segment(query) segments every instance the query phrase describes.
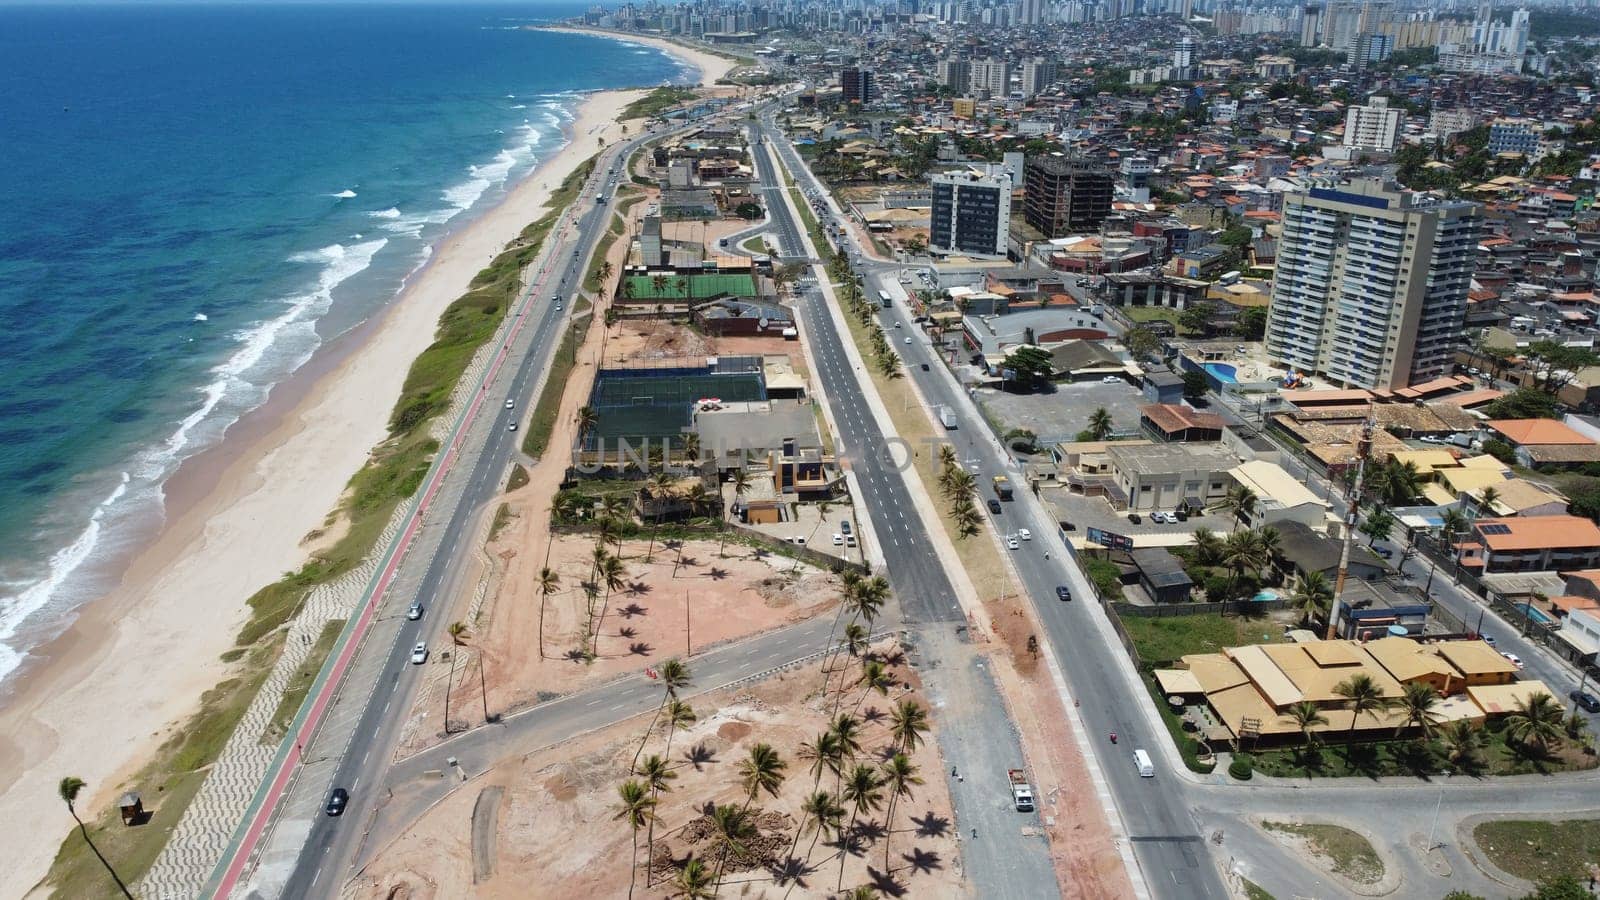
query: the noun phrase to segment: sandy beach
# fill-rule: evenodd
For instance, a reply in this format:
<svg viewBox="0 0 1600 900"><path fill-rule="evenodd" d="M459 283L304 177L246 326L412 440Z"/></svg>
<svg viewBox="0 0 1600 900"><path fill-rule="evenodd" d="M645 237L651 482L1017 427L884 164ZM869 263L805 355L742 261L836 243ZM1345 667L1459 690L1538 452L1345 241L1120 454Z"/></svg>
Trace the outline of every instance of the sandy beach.
<svg viewBox="0 0 1600 900"><path fill-rule="evenodd" d="M267 404L240 420L219 446L188 460L167 484L167 525L150 544L138 551L114 591L84 607L77 621L60 637L36 651L0 718L0 815L39 826L12 830L3 847L8 864L0 874L0 897L21 897L43 876L71 823L56 796L56 781L73 774L89 782L78 807L91 819L113 800L120 781L138 770L156 746L196 708L201 693L230 673L218 656L231 647L250 594L306 561L308 533L322 527L349 479L386 434L387 417L411 361L430 343L438 317L466 288L475 273L542 211L552 187L595 152L598 137L610 143L623 136L617 116L641 91L614 91L592 94L582 103L567 146L514 188L500 204L436 244L431 262L380 315L323 348L313 360L275 390ZM661 48L699 68L708 85L732 66L728 60L666 42L628 37Z"/></svg>

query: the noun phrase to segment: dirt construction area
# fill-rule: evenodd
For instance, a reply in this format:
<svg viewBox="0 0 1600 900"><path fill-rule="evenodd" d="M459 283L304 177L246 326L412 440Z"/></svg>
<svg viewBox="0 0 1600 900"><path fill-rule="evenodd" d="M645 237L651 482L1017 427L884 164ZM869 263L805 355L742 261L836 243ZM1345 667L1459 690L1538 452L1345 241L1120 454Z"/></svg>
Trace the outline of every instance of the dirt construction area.
<svg viewBox="0 0 1600 900"><path fill-rule="evenodd" d="M755 683L692 698L696 720L683 730L647 729L653 720L646 715L532 754L512 757L462 786L406 829L405 835L383 849L345 891L348 898L430 898L624 897L632 874L638 898L684 896L679 884L691 858L703 866L707 897L720 871L721 897L835 897L837 887L876 886L879 896L969 897L962 883L960 850L938 752L929 733L915 743L901 794L879 783L898 746L891 711L904 700L922 703L915 674L888 640L861 659L835 658L825 693L823 661ZM619 814L621 790L642 740L643 760L659 755L666 763L649 819L635 832ZM841 761L842 779L825 766L815 769L801 746L814 743L838 713L852 717L859 750ZM768 746L781 764L778 782L752 796L741 775L759 744ZM867 657L883 663L892 681L885 696L856 684ZM807 806L820 809L830 824L818 832ZM861 803L847 801L853 784L865 784ZM739 812L747 828L718 829ZM719 835L728 829L738 835L736 850ZM826 792L833 802L807 802L817 792Z"/></svg>

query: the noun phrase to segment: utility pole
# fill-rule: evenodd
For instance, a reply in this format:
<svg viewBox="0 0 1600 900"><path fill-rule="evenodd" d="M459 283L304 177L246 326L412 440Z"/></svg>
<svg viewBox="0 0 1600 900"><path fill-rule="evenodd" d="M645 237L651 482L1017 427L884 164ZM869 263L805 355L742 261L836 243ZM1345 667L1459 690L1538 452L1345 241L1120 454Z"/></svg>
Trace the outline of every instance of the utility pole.
<svg viewBox="0 0 1600 900"><path fill-rule="evenodd" d="M1345 585L1347 579L1350 556L1359 510L1365 466L1371 451L1375 419L1369 411L1356 446L1357 456L1357 468L1347 512L1340 559L1325 636L1326 641L1334 639Z"/></svg>

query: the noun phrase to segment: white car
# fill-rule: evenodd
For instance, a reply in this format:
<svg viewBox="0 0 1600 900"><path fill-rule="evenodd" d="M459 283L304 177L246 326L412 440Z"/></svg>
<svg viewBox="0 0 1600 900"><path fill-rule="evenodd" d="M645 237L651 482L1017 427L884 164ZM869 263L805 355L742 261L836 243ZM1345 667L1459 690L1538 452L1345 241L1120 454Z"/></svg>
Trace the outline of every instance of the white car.
<svg viewBox="0 0 1600 900"><path fill-rule="evenodd" d="M1017 533L1017 536L1024 541L1030 541L1032 537L1031 532L1025 528L1020 528Z"/></svg>
<svg viewBox="0 0 1600 900"><path fill-rule="evenodd" d="M908 345L912 343L912 337L908 335L904 338L903 343Z"/></svg>
<svg viewBox="0 0 1600 900"><path fill-rule="evenodd" d="M1510 662L1518 669L1522 669L1524 665L1522 660L1515 654L1502 651L1501 655Z"/></svg>
<svg viewBox="0 0 1600 900"><path fill-rule="evenodd" d="M1101 382L1107 384L1115 384L1123 381L1120 377L1112 375L1102 376Z"/></svg>
<svg viewBox="0 0 1600 900"><path fill-rule="evenodd" d="M510 423L509 422L507 430L511 432L515 432L518 430L519 426L517 422L514 421Z"/></svg>
<svg viewBox="0 0 1600 900"><path fill-rule="evenodd" d="M1007 535L1006 541L1008 549L1015 550L1019 548L1019 544L1017 539L1015 536Z"/></svg>
<svg viewBox="0 0 1600 900"><path fill-rule="evenodd" d="M514 399L509 398L505 400L504 409L510 410L515 408L515 403Z"/></svg>
<svg viewBox="0 0 1600 900"><path fill-rule="evenodd" d="M832 536L832 546L843 546L844 542L843 535L835 532Z"/></svg>
<svg viewBox="0 0 1600 900"><path fill-rule="evenodd" d="M563 310L563 304L557 301L554 308L558 311Z"/></svg>
<svg viewBox="0 0 1600 900"><path fill-rule="evenodd" d="M425 642L419 642L414 646L410 656L410 662L415 665L423 664L426 660L428 655L428 649Z"/></svg>

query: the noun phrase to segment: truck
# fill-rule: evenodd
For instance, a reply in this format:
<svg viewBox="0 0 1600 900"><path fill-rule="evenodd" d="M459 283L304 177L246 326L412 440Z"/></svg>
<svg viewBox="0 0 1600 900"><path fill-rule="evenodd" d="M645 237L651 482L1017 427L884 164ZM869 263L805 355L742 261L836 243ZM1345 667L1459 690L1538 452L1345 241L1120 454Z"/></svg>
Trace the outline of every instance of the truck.
<svg viewBox="0 0 1600 900"><path fill-rule="evenodd" d="M1031 787L1027 780L1025 771L1021 769L1008 769L1008 777L1013 801L1016 809L1021 812L1032 812L1035 808L1034 798Z"/></svg>
<svg viewBox="0 0 1600 900"><path fill-rule="evenodd" d="M939 420L946 429L952 430L957 428L957 421L954 412L948 405L939 405L937 411Z"/></svg>
<svg viewBox="0 0 1600 900"><path fill-rule="evenodd" d="M1009 501L1013 499L1013 492L1011 484L1006 475L995 475L992 480L994 492L1000 499Z"/></svg>

